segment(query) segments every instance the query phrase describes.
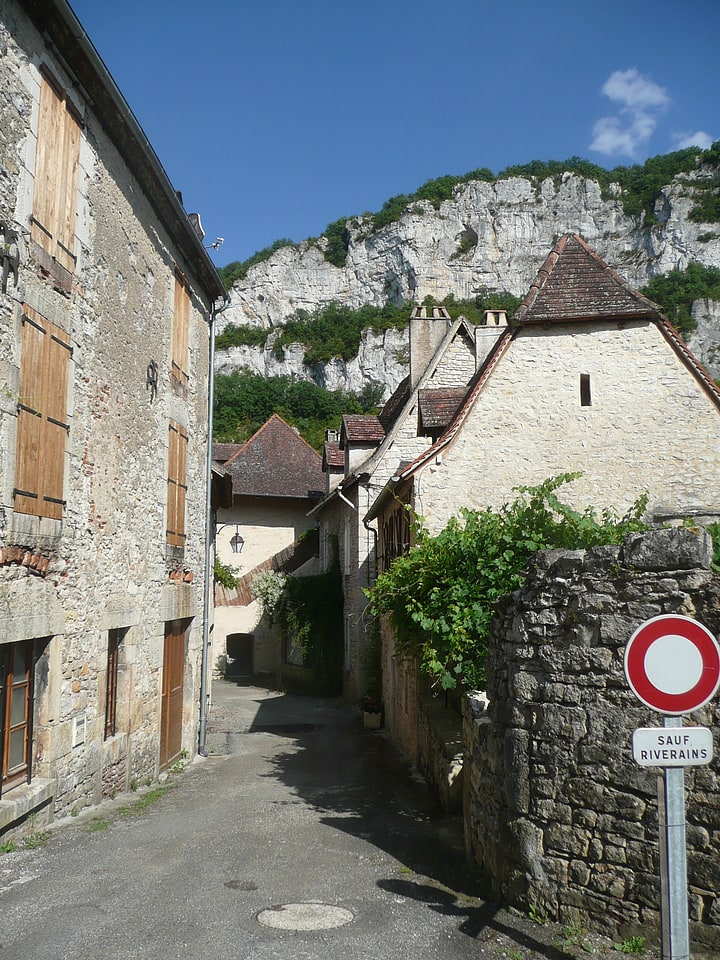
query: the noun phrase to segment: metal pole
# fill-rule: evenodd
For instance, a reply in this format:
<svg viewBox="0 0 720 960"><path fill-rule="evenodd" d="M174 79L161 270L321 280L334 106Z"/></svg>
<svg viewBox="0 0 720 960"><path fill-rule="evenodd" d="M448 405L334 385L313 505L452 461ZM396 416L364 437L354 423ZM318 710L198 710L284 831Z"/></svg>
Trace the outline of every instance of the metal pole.
<svg viewBox="0 0 720 960"><path fill-rule="evenodd" d="M210 639L210 593L213 583L213 561L214 530L212 504L212 448L213 426L215 335L215 319L219 311L214 305L210 315L207 431L205 526L205 554L204 559L205 573L203 585L203 632L201 665L198 744L198 752L200 756L207 756L206 739L208 703L208 682Z"/></svg>
<svg viewBox="0 0 720 960"><path fill-rule="evenodd" d="M667 883L667 899L668 917L663 926L669 928L669 944L663 943L663 958L670 960L690 960L689 941L686 842L684 767L666 767L664 773L664 797L666 838ZM664 727L670 729L682 729L683 718L665 716Z"/></svg>

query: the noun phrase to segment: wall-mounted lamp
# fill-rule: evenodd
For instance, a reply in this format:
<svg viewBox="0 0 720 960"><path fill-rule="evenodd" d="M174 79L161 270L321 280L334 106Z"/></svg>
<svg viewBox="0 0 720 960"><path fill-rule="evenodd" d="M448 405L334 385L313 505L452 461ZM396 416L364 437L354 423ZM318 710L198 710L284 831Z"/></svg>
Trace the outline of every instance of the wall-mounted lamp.
<svg viewBox="0 0 720 960"><path fill-rule="evenodd" d="M230 545L233 553L237 554L241 553L245 542L239 531L239 524L226 523L216 528L216 534L220 532L227 527L231 526L235 526L235 533L230 540Z"/></svg>

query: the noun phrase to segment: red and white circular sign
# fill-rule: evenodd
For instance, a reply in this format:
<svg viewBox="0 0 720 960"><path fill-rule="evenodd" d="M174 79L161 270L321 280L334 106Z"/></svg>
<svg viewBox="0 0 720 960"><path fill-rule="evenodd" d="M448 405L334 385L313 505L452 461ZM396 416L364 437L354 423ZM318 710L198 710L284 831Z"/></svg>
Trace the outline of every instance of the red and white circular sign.
<svg viewBox="0 0 720 960"><path fill-rule="evenodd" d="M631 688L640 701L652 709L667 715L679 715L697 710L711 700L720 685L720 647L712 634L700 623L690 618L679 615L661 615L645 622L634 632L627 644L624 661L626 677Z"/></svg>

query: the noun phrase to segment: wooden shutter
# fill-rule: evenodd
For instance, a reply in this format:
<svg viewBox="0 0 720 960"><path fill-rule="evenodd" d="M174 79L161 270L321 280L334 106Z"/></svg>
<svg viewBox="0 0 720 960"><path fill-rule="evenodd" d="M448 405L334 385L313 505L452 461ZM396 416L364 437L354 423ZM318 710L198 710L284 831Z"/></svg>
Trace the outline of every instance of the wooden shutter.
<svg viewBox="0 0 720 960"><path fill-rule="evenodd" d="M64 115L64 133L62 147L62 160L59 181L56 258L69 272L74 272L76 259L74 254L77 200L77 190L81 128L68 103L66 101Z"/></svg>
<svg viewBox="0 0 720 960"><path fill-rule="evenodd" d="M171 420L169 426L168 480L167 489L167 529L166 533L168 545L184 546L186 538L185 529L185 509L187 485L186 480L188 434L179 424Z"/></svg>
<svg viewBox="0 0 720 960"><path fill-rule="evenodd" d="M36 156L31 237L51 256L70 272L74 271L75 259L74 254L76 203L81 126L60 89L48 76L44 75L41 84Z"/></svg>
<svg viewBox="0 0 720 960"><path fill-rule="evenodd" d="M64 455L68 430L67 411L68 368L72 350L69 335L25 304L23 311L16 453L16 475L14 509L22 513L61 519L63 508Z"/></svg>
<svg viewBox="0 0 720 960"><path fill-rule="evenodd" d="M173 326L172 359L172 373L181 383L186 384L188 380L188 334L190 311L190 298L186 280L180 271L176 269L175 276Z"/></svg>

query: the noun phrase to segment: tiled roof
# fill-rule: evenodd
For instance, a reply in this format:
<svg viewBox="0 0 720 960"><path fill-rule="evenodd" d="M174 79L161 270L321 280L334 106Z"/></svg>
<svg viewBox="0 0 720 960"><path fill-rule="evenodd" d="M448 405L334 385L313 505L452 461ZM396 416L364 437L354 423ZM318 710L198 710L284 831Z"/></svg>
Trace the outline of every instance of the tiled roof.
<svg viewBox="0 0 720 960"><path fill-rule="evenodd" d="M467 386L458 388L445 388L423 389L419 390L419 411L420 425L423 429L434 431L446 428L452 421L467 393Z"/></svg>
<svg viewBox="0 0 720 960"><path fill-rule="evenodd" d="M223 464L233 457L241 448L243 444L235 443L213 443L212 448L212 460Z"/></svg>
<svg viewBox="0 0 720 960"><path fill-rule="evenodd" d="M323 468L326 469L330 468L335 469L344 469L345 463L345 457L338 441L326 441L324 445L323 462Z"/></svg>
<svg viewBox="0 0 720 960"><path fill-rule="evenodd" d="M444 449L460 431L476 400L496 367L510 348L522 324L601 319L645 319L654 323L676 354L701 384L716 407L720 410L720 390L702 365L684 343L672 326L661 314L660 308L631 288L576 235L567 235L561 239L541 269L529 293L514 315L512 325L499 338L472 382L463 402L459 404L454 418L440 438L412 462L400 468L390 483L396 483L408 478ZM576 290L575 299L564 296L562 290L555 288L562 277ZM593 294L592 284L598 284L599 290Z"/></svg>
<svg viewBox="0 0 720 960"><path fill-rule="evenodd" d="M280 417L275 414L239 450L225 465L225 470L233 477L233 495L269 496L300 498L320 498L325 487L321 456L308 444Z"/></svg>
<svg viewBox="0 0 720 960"><path fill-rule="evenodd" d="M386 402L379 414L378 418L386 433L396 420L402 411L411 393L410 383L411 381L409 373L400 383L392 395Z"/></svg>
<svg viewBox="0 0 720 960"><path fill-rule="evenodd" d="M348 443L355 443L371 445L380 443L385 438L385 431L378 417L371 415L344 415L342 419L341 440L341 447Z"/></svg>
<svg viewBox="0 0 720 960"><path fill-rule="evenodd" d="M579 235L569 234L561 238L540 269L527 295L513 317L513 324L569 322L575 320L596 320L641 318L660 320L660 309L645 297L630 288L620 276L591 250Z"/></svg>

